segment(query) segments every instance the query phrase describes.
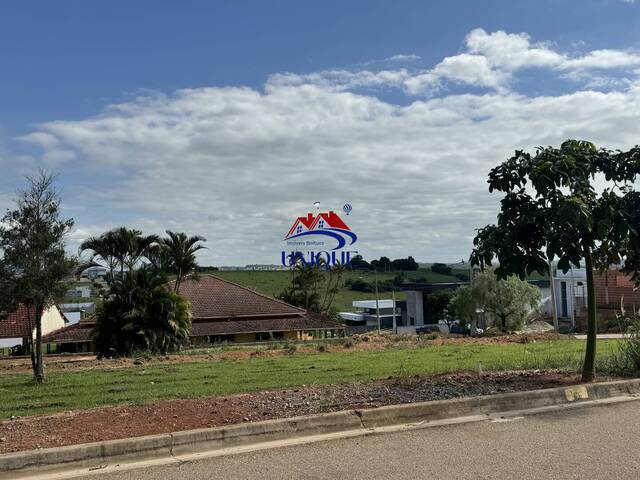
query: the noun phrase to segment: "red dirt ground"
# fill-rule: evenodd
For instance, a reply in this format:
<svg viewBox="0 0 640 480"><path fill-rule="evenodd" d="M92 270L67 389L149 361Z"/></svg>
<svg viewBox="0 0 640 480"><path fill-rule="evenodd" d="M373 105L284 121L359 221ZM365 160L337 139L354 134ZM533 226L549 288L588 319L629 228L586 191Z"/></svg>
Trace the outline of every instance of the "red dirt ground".
<svg viewBox="0 0 640 480"><path fill-rule="evenodd" d="M382 380L367 384L348 384L328 386L312 386L223 397L211 397L166 401L146 405L110 407L14 419L0 422L0 453L84 443L201 428L355 408L370 408L384 405L482 395L487 395L576 384L580 378L557 372L504 372L479 375L472 373Z"/></svg>

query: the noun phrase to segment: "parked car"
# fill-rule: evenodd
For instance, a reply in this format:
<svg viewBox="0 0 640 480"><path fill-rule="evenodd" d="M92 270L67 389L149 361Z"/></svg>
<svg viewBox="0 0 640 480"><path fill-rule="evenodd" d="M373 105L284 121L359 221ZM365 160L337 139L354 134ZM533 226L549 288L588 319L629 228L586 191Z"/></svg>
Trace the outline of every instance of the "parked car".
<svg viewBox="0 0 640 480"><path fill-rule="evenodd" d="M439 333L440 333L440 328L436 325L424 325L416 328L416 333L418 334Z"/></svg>
<svg viewBox="0 0 640 480"><path fill-rule="evenodd" d="M26 355L26 350L23 345L19 344L12 347L11 348L11 356L22 356Z"/></svg>
<svg viewBox="0 0 640 480"><path fill-rule="evenodd" d="M463 328L457 320L449 328L449 333L454 334L471 335L471 325L466 323ZM482 335L485 331L481 328L476 328L477 335Z"/></svg>

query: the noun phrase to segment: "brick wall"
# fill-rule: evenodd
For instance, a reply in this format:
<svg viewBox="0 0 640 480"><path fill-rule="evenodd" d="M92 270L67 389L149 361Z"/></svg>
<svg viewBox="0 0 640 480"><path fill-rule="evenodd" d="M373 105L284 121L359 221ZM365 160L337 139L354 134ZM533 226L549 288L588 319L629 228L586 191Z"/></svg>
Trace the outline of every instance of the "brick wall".
<svg viewBox="0 0 640 480"><path fill-rule="evenodd" d="M599 309L605 309L620 310L622 300L626 310L640 309L640 289L634 290L633 284L628 277L616 270L609 270L602 274L594 274L594 286L596 295L596 304ZM607 293L607 286L608 288L608 296Z"/></svg>

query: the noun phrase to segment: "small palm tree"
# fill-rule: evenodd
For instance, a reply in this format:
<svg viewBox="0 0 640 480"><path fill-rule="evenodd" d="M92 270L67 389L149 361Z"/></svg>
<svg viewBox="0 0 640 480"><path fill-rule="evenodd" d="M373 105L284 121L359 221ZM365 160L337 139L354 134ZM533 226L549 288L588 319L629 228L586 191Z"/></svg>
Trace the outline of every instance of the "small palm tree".
<svg viewBox="0 0 640 480"><path fill-rule="evenodd" d="M162 239L160 243L164 251L164 259L167 270L176 274L176 279L174 287L174 292L179 293L180 286L182 281L185 276L193 272L197 267L196 257L195 255L198 251L207 248L200 242L206 242L205 238L197 235L189 237L184 232L174 232L167 230L167 237Z"/></svg>

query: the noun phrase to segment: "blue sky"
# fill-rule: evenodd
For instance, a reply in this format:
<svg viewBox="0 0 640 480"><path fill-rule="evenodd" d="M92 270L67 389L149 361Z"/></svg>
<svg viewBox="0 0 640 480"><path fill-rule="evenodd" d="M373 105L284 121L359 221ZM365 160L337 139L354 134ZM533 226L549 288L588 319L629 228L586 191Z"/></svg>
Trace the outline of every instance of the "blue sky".
<svg viewBox="0 0 640 480"><path fill-rule="evenodd" d="M640 5L622 0L550 1L425 1L123 2L3 2L0 8L0 188L0 207L8 206L22 176L40 165L59 173L67 213L78 221L71 246L86 236L123 223L156 232L173 227L208 236L210 249L201 260L208 264L276 263L281 238L292 220L318 198L328 208L353 203L352 228L358 230L364 256L413 254L418 260L457 260L467 256L474 230L495 218L496 200L485 191L486 171L514 149L559 142L569 135L589 138L615 148L638 143L640 48Z"/></svg>

